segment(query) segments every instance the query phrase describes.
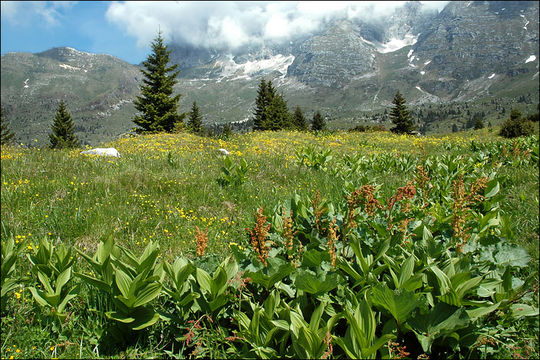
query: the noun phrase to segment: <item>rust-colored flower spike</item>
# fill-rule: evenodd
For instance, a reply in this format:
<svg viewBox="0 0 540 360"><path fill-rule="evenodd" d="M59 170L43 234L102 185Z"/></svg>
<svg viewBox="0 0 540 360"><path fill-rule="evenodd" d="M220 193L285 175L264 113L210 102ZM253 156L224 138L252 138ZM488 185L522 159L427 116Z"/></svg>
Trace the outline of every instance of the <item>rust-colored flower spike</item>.
<svg viewBox="0 0 540 360"><path fill-rule="evenodd" d="M335 242L338 240L339 236L337 233L338 227L336 224L336 218L334 218L332 222L329 223L327 241L328 239L327 245L330 258L332 267L336 267L336 255Z"/></svg>
<svg viewBox="0 0 540 360"><path fill-rule="evenodd" d="M426 171L423 166L418 166L417 165L416 170L415 180L417 188L421 190L422 191L421 196L422 194L423 208L424 208L428 206L429 202L427 201L429 197L429 193L433 187L431 183L428 186L428 182L430 179L427 175Z"/></svg>
<svg viewBox="0 0 540 360"><path fill-rule="evenodd" d="M208 244L208 231L207 229L205 233L197 227L199 226L196 226L196 231L195 235L196 241L196 255L198 256L202 256L205 254L205 250Z"/></svg>
<svg viewBox="0 0 540 360"><path fill-rule="evenodd" d="M390 197L387 201L388 219L388 229L390 230L393 225L391 215L394 206L396 202L402 201L405 197L405 199L410 200L416 195L416 187L409 181L406 186L401 187L397 189L396 195ZM409 205L408 203L403 207L402 212L405 213L409 211Z"/></svg>
<svg viewBox="0 0 540 360"><path fill-rule="evenodd" d="M284 245L287 251L288 259L292 261L293 257L294 237L297 231L293 231L293 212L291 209L288 217L286 214L286 209L283 207L282 212L283 228L282 235L284 239Z"/></svg>
<svg viewBox="0 0 540 360"><path fill-rule="evenodd" d="M315 215L315 227L318 231L319 235L320 234L326 229L321 227L321 217L323 213L328 209L324 208L320 208L319 206L320 200L320 192L318 189L314 195L314 198L311 200L313 211Z"/></svg>
<svg viewBox="0 0 540 360"><path fill-rule="evenodd" d="M266 224L266 219L267 217L263 215L263 209L264 208L260 207L255 215L256 219L256 223L253 230L249 230L251 238L251 243L253 248L256 253L259 260L263 263L266 268L267 264L267 260L269 251L270 250L266 243L266 239L268 235L268 231L270 230L271 224Z"/></svg>
<svg viewBox="0 0 540 360"><path fill-rule="evenodd" d="M375 186L371 185L362 185L357 191L359 196L361 197L365 212L373 217L375 208L382 208L382 205L376 200L374 196Z"/></svg>
<svg viewBox="0 0 540 360"><path fill-rule="evenodd" d="M466 232L471 228L465 228L466 219L471 206L478 202L484 201L484 196L479 193L487 186L488 179L485 177L481 177L471 184L470 190L467 194L465 190L465 185L463 179L463 175L461 175L459 179L454 181L453 184L452 196L454 201L453 206L453 213L452 228L454 232L454 235L459 241L456 246L457 252L461 253L463 247L471 235Z"/></svg>

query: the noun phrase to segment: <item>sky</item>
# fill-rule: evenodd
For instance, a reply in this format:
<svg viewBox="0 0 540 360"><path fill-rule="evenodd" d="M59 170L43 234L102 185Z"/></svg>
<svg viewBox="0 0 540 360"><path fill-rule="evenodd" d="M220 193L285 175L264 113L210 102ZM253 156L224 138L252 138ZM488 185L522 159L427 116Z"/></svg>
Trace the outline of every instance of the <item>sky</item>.
<svg viewBox="0 0 540 360"><path fill-rule="evenodd" d="M391 13L405 2L397 1L361 1L357 2L337 1L230 2L220 1L211 2L189 1L131 1L124 2L92 1L1 1L1 55L10 52L24 52L37 53L56 47L68 46L86 52L112 55L133 64L139 64L150 54L150 44L160 29L167 43L187 44L233 52L247 45L259 45L269 42L284 42L302 34L316 30L327 21L340 18L372 20ZM440 11L448 1L421 1L423 8Z"/></svg>

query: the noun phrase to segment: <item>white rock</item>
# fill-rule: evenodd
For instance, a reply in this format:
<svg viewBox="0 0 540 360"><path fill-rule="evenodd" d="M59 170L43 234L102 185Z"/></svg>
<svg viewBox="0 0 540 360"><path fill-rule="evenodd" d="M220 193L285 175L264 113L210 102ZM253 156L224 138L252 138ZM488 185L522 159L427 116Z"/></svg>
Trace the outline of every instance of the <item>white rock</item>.
<svg viewBox="0 0 540 360"><path fill-rule="evenodd" d="M103 156L120 157L120 155L118 151L114 148L94 148L96 149L87 150L80 153L83 154L96 155Z"/></svg>
<svg viewBox="0 0 540 360"><path fill-rule="evenodd" d="M224 155L229 155L229 152L225 149L221 148L217 150L219 151L219 152Z"/></svg>

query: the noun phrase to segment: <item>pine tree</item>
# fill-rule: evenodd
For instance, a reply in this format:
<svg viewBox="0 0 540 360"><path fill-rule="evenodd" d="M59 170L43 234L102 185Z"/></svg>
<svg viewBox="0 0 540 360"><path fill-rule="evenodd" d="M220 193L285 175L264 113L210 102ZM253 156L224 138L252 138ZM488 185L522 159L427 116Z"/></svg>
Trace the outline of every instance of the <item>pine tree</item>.
<svg viewBox="0 0 540 360"><path fill-rule="evenodd" d="M269 103L269 94L267 85L264 78L262 78L257 92L257 97L255 101L256 106L255 110L253 114L254 118L253 117L254 125L254 130L266 130L267 122L267 114L266 109Z"/></svg>
<svg viewBox="0 0 540 360"><path fill-rule="evenodd" d="M481 117L477 117L475 122L474 125L474 130L478 130L484 128L484 123L482 118Z"/></svg>
<svg viewBox="0 0 540 360"><path fill-rule="evenodd" d="M300 131L304 131L308 130L308 126L307 121L300 107L296 106L294 111L292 123L295 128Z"/></svg>
<svg viewBox="0 0 540 360"><path fill-rule="evenodd" d="M52 132L49 136L50 142L50 148L55 149L67 148L71 148L78 147L79 143L74 133L74 126L73 119L70 113L68 112L64 101L61 101L56 111L56 115L53 121L52 128L51 126Z"/></svg>
<svg viewBox="0 0 540 360"><path fill-rule="evenodd" d="M15 135L9 127L9 123L5 121L4 116L4 112L3 108L0 108L0 125L1 130L0 135L0 145L12 144L14 141Z"/></svg>
<svg viewBox="0 0 540 360"><path fill-rule="evenodd" d="M311 128L313 132L314 131L319 131L324 130L326 129L326 125L324 120L322 116L318 110L314 115Z"/></svg>
<svg viewBox="0 0 540 360"><path fill-rule="evenodd" d="M167 67L170 57L170 51L164 43L160 31L157 38L152 43L152 53L143 64L146 70L140 69L144 77L143 82L144 84L140 86L141 96L137 96L134 105L141 114L134 117L133 122L139 126L136 131L140 133L149 132L172 132L176 124L183 121L185 114L180 115L177 113L181 94L172 97L174 86L178 81L176 78L180 71L173 71L177 68L177 64Z"/></svg>
<svg viewBox="0 0 540 360"><path fill-rule="evenodd" d="M290 128L291 126L290 116L286 102L281 94L276 94L275 90L266 109L266 115L267 125L265 130L270 130L275 131Z"/></svg>
<svg viewBox="0 0 540 360"><path fill-rule="evenodd" d="M194 100L192 107L192 108L189 114L188 124L188 129L192 132L196 134L201 134L202 130L202 117L200 113L199 107L198 107L196 102Z"/></svg>
<svg viewBox="0 0 540 360"><path fill-rule="evenodd" d="M395 96L392 102L394 105L390 113L390 119L393 121L391 122L397 126L391 129L392 132L400 134L410 134L416 127L412 120L409 112L405 105L405 100L400 92L398 91Z"/></svg>

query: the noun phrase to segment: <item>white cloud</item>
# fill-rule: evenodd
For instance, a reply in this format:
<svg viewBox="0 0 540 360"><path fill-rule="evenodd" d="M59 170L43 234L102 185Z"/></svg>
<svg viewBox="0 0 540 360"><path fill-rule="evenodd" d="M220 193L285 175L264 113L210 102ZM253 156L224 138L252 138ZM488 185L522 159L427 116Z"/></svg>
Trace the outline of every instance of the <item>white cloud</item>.
<svg viewBox="0 0 540 360"><path fill-rule="evenodd" d="M16 25L23 25L32 24L38 22L50 27L59 25L62 19L62 13L72 7L77 2L73 1L1 1L1 5L2 21L7 21Z"/></svg>
<svg viewBox="0 0 540 360"><path fill-rule="evenodd" d="M268 41L285 41L318 29L323 23L336 18L363 19L371 20L392 14L396 8L403 5L402 1L379 2L375 1L350 2L344 1L259 2L192 2L188 1L176 2L113 2L109 7L106 14L107 19L118 26L128 34L136 37L138 46L145 47L155 38L159 26L164 34L165 40L198 46L233 50L248 45L258 45ZM422 2L426 8L441 10L447 2L429 2Z"/></svg>

